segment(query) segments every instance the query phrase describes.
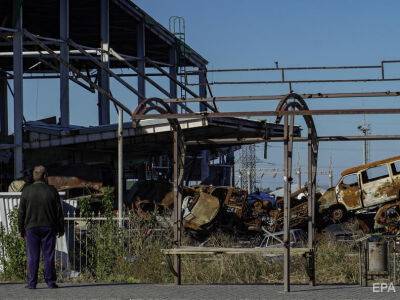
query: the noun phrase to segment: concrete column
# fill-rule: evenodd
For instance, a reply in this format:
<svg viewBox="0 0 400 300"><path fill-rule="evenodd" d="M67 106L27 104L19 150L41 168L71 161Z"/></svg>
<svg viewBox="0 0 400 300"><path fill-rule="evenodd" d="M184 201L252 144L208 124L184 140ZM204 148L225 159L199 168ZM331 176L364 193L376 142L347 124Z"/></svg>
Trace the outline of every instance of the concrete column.
<svg viewBox="0 0 400 300"><path fill-rule="evenodd" d="M145 74L145 57L146 53L145 46L145 25L143 21L138 23L137 28L137 56L140 60L138 62L138 70L140 74ZM138 76L138 93L144 97L139 97L138 102L139 102L143 101L146 97L146 91L145 80L142 76Z"/></svg>
<svg viewBox="0 0 400 300"><path fill-rule="evenodd" d="M23 102L23 52L22 13L22 5L18 6L18 1L14 1L14 9L16 18L15 29L18 31L14 33L13 40L13 59L14 91L14 165L14 174L15 178L22 176L23 166Z"/></svg>
<svg viewBox="0 0 400 300"><path fill-rule="evenodd" d="M109 0L101 0L100 3L101 11L100 9L101 29L101 49L105 51L109 51ZM99 125L105 125L110 124L110 102L107 96L100 93L98 93L98 115ZM100 79L99 84L105 91L110 91L110 82L109 73L101 69L100 70ZM109 68L109 54L105 52L102 52L101 57L101 61L103 65Z"/></svg>
<svg viewBox="0 0 400 300"><path fill-rule="evenodd" d="M69 68L60 62L60 111L61 125L64 127L68 127L70 124L70 118L69 95ZM60 0L60 40L67 41L69 38L69 0ZM63 61L69 62L69 45L65 42L60 44L60 56Z"/></svg>
<svg viewBox="0 0 400 300"><path fill-rule="evenodd" d="M169 73L172 78L176 80L177 80L177 70L178 72L177 63L177 54L176 47L171 47L169 57L170 55L170 64L174 66L169 67ZM174 81L170 79L170 97L173 98L177 98L178 94L178 90L177 85ZM171 109L175 112L177 112L177 104L175 103L171 103Z"/></svg>
<svg viewBox="0 0 400 300"><path fill-rule="evenodd" d="M7 87L7 78L5 73L1 72L0 73L0 137L4 137L8 135L8 106Z"/></svg>

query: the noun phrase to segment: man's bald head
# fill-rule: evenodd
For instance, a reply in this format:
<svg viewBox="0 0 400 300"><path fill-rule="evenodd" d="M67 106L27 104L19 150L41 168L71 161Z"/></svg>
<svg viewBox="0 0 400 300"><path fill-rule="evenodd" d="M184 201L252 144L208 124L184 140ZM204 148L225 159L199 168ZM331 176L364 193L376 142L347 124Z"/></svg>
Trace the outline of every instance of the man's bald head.
<svg viewBox="0 0 400 300"><path fill-rule="evenodd" d="M47 174L46 169L44 166L40 165L41 166L36 166L33 171L33 179L35 182L38 181L44 181L46 177Z"/></svg>

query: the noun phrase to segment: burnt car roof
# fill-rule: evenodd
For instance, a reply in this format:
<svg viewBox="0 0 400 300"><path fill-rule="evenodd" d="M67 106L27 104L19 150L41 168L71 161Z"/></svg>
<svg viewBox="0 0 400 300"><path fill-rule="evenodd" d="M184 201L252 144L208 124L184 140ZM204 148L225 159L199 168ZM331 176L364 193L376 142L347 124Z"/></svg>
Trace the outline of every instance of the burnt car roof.
<svg viewBox="0 0 400 300"><path fill-rule="evenodd" d="M393 162L399 160L400 160L400 156L396 156L388 158L385 159L372 162L349 168L342 171L341 176L344 176L362 171L372 167L378 166L383 164Z"/></svg>

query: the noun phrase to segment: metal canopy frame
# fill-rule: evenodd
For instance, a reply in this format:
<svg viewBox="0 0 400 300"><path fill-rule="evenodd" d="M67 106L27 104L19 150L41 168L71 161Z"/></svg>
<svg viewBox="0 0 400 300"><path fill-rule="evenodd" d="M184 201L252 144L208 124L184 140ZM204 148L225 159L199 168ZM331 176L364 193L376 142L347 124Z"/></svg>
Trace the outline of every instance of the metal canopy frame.
<svg viewBox="0 0 400 300"><path fill-rule="evenodd" d="M75 42L68 36L68 10L60 15L60 38L42 37L39 32L31 33L23 25L22 6L18 6L18 1L13 1L16 20L14 28L0 26L0 36L8 46L12 46L12 73L6 72L8 78L14 80L14 161L15 177L19 176L23 168L23 143L22 136L23 114L23 78L50 78L55 77L61 79L60 101L62 125L69 126L68 97L68 85L70 80L92 92L97 91L101 96L103 103L100 107L104 109L104 100L108 101L130 114L134 123L146 119L166 119L171 123L172 132L174 172L174 244L178 249L181 244L181 194L184 156L186 144L178 120L193 118L214 118L276 116L279 123L284 118L284 138L274 138L266 136L262 139L243 139L247 143L254 143L262 141L284 142L285 186L285 242L284 285L285 291L290 291L290 243L288 243L288 231L290 227L290 197L292 166L292 150L294 142L308 142L309 176L308 180L309 236L308 247L310 251L309 265L311 272L310 283L315 284L314 252L315 204L316 167L319 142L400 139L400 135L358 136L330 136L318 137L311 121L314 115L400 114L400 108L309 110L304 100L331 99L366 97L399 97L400 91L379 91L371 92L294 94L294 87L300 84L325 83L395 82L400 81L400 77L389 77L385 72L385 65L400 63L398 60L381 61L380 65L360 66L332 66L283 68L276 64L276 68L257 68L206 70L207 62L186 45L188 56L187 58L198 70L183 75L198 76L198 82L191 85L199 87L199 92L195 93L187 86L181 86L176 78L176 70L164 71L164 67L174 68L176 64L176 45L182 46L176 38L129 0L108 0L124 10L141 24L138 28L138 46L141 50L136 55L120 54L107 45L109 29L106 0L102 0L101 43L96 47L88 47ZM288 85L288 94L279 95L207 97L207 86L210 93L209 85L255 85L258 84L266 85L275 84ZM287 78L290 71L358 70L380 70L379 77L348 78L342 79L301 79L293 80ZM221 101L271 101L283 100L276 111L218 112L217 103ZM269 71L280 73L280 80L239 81L207 81L207 73L214 72L238 72ZM154 34L170 46L168 55L172 60L168 63L155 61L146 56L145 41L146 37L143 33L143 25ZM136 110L132 113L130 108L113 96L108 84L111 76L136 96L141 102ZM27 57L36 59L38 63L46 65L55 75L24 76L24 61ZM295 116L303 116L308 126L308 134L306 138L293 136ZM151 84L169 99L147 99L145 82ZM109 67L110 60L118 61L135 74L118 74ZM174 107L178 105L182 107L191 102L199 104L199 113L185 109L186 113L178 113ZM151 80L153 76L166 76L170 82L170 92ZM175 256L176 283L181 284L180 255ZM187 91L194 98L186 99L176 99L177 86ZM137 75L139 83L138 87L134 87L121 77ZM90 62L90 68L75 67L73 61ZM159 73L145 74L146 65L156 69ZM70 0L58 0L64 9L68 6ZM215 141L196 141L206 145L223 140L215 138ZM102 124L107 123L107 117L101 112ZM92 69L101 70L98 74L91 73ZM11 57L9 51L3 55ZM148 114L154 110L159 114ZM31 46L37 47L32 51ZM231 139L225 143L235 141Z"/></svg>
<svg viewBox="0 0 400 300"><path fill-rule="evenodd" d="M261 101L280 100L276 111L256 111L212 112L190 113L142 114L132 113L133 122L148 119L173 119L177 120L185 118L204 117L211 118L242 117L276 116L276 123L280 123L283 117L284 123L284 138L273 138L266 136L262 139L258 138L245 140L249 143L268 142L284 142L284 247L283 251L284 257L284 291L290 293L290 202L292 175L292 154L294 142L308 142L308 148L308 223L308 251L306 256L310 285L314 286L316 283L315 268L315 210L316 202L315 198L318 150L319 142L378 140L400 140L400 135L352 136L328 136L318 137L315 124L312 117L316 115L349 115L372 114L380 115L389 114L400 114L400 108L370 109L341 109L319 110L309 110L306 101L302 95L291 92L281 97L275 95L257 96L222 97L182 99L168 99L164 101L165 105L172 105L179 101L197 102L240 101ZM294 137L293 132L296 116L303 116L308 128L307 137ZM328 95L318 94L309 95L308 99L324 99L347 98L354 93L333 93ZM178 246L167 253L174 254L175 262L180 261L180 254L202 254L196 248L190 249L185 248L180 251ZM391 92L384 93L376 92L366 93L355 93L358 97L399 96L400 94ZM176 283L181 284L180 265L175 264ZM180 209L180 204L177 198L173 206ZM181 222L180 217L174 217L174 224ZM174 180L174 186L179 183ZM204 141L205 145L211 141ZM181 245L178 241L175 245Z"/></svg>

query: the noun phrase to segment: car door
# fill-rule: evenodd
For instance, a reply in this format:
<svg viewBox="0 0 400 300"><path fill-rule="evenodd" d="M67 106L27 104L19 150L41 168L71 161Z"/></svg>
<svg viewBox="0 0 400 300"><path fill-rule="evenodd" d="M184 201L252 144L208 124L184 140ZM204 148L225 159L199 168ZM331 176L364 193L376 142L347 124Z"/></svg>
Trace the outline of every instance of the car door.
<svg viewBox="0 0 400 300"><path fill-rule="evenodd" d="M362 180L362 194L364 206L367 207L374 206L394 199L397 197L397 193L394 192L392 186L392 179L389 173L388 164L382 164L384 165L375 166L363 171L361 174Z"/></svg>
<svg viewBox="0 0 400 300"><path fill-rule="evenodd" d="M362 208L361 196L361 192L359 182L359 177L357 173L353 173L342 177L336 187L336 193L338 198L338 202L343 204L347 210L353 210L357 209Z"/></svg>

